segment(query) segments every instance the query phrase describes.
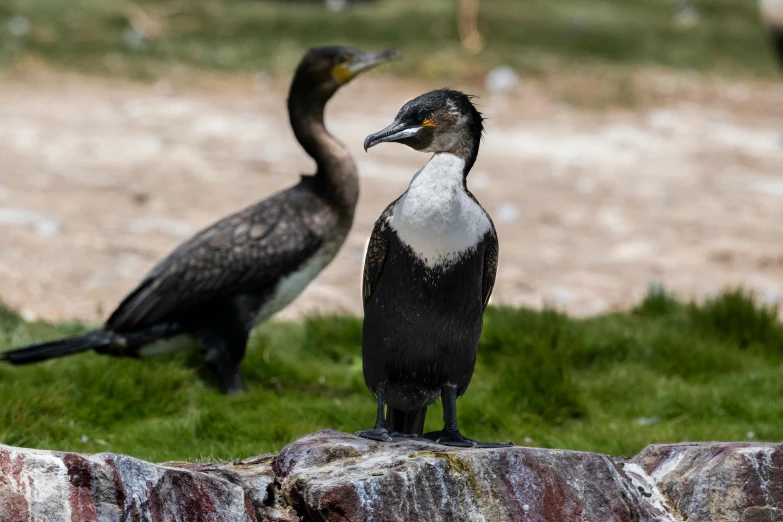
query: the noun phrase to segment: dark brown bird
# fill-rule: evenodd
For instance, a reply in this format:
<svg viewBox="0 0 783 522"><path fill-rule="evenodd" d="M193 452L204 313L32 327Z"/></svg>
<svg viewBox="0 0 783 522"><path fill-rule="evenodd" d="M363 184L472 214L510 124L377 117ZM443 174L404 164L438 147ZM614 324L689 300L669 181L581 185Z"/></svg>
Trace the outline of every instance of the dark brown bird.
<svg viewBox="0 0 783 522"><path fill-rule="evenodd" d="M356 165L346 148L325 129L323 108L337 90L362 72L401 56L395 49L370 54L346 47L322 47L309 50L300 62L293 79L288 100L290 122L297 140L317 164L316 174L303 177L297 185L225 218L197 234L162 260L122 302L102 328L79 336L40 344L3 353L0 357L13 364L25 364L93 349L100 353L119 356L143 356L152 342L182 334L190 334L199 339L207 362L217 375L221 389L226 393L236 393L244 388L238 368L244 356L249 333L255 324L268 318L291 302L336 255L351 228L359 191Z"/></svg>

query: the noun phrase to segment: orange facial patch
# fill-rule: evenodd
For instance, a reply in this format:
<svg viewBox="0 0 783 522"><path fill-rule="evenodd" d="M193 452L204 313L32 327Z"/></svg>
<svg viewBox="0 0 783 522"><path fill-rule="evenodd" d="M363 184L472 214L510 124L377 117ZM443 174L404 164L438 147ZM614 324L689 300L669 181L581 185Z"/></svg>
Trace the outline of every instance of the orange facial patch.
<svg viewBox="0 0 783 522"><path fill-rule="evenodd" d="M422 126L425 127L433 127L434 129L438 125L429 118L425 118L422 122Z"/></svg>

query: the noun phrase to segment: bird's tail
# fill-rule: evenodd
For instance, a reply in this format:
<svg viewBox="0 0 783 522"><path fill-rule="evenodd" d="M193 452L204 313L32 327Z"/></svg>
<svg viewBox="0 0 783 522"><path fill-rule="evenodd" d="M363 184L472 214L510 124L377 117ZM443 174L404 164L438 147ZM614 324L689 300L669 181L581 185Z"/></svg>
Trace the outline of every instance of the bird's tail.
<svg viewBox="0 0 783 522"><path fill-rule="evenodd" d="M424 425L427 409L426 407L419 409L408 411L402 410L389 406L387 412L387 423L391 432L407 434L415 434L419 435L423 433Z"/></svg>
<svg viewBox="0 0 783 522"><path fill-rule="evenodd" d="M104 330L95 330L82 335L33 345L5 352L0 354L0 359L15 365L27 364L78 353L92 349L105 347L111 344L113 340L112 333Z"/></svg>
<svg viewBox="0 0 783 522"><path fill-rule="evenodd" d="M167 323L134 332L118 333L107 330L96 330L77 336L33 345L5 352L0 354L0 361L5 361L15 365L23 365L79 353L92 349L104 354L120 356L138 356L137 348L161 339L168 338L183 332L179 324Z"/></svg>

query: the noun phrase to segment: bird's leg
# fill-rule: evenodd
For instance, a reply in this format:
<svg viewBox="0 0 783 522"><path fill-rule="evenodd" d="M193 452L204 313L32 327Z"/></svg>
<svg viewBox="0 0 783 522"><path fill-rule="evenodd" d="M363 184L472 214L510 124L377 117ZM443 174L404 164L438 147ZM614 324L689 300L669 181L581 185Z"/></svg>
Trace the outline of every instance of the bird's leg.
<svg viewBox="0 0 783 522"><path fill-rule="evenodd" d="M222 392L227 395L235 395L245 391L245 387L239 372L239 365L219 349L211 348L206 351L205 359L218 378L220 387Z"/></svg>
<svg viewBox="0 0 783 522"><path fill-rule="evenodd" d="M204 332L200 335L205 355L205 359L209 366L216 375L222 392L227 395L236 395L244 391L245 387L239 372L239 361L228 347L226 342L215 332Z"/></svg>
<svg viewBox="0 0 783 522"><path fill-rule="evenodd" d="M383 394L385 386L385 383L379 383L376 387L375 391L377 399L377 409L375 425L372 429L356 432L356 435L364 438L386 442L390 442L393 440L388 431L388 426L385 419L384 412L384 407Z"/></svg>
<svg viewBox="0 0 783 522"><path fill-rule="evenodd" d="M394 431L390 433L391 438L395 441L400 441L414 439L419 438L421 434L406 432ZM391 424L393 425L394 423L392 415L392 408L390 405L387 409L387 425Z"/></svg>
<svg viewBox="0 0 783 522"><path fill-rule="evenodd" d="M499 443L481 442L470 439L462 435L458 428L456 407L457 395L457 390L456 386L447 384L442 388L442 397L444 417L444 429L437 432L431 432L423 435L422 437L444 445L462 447L495 448L513 446L513 443Z"/></svg>

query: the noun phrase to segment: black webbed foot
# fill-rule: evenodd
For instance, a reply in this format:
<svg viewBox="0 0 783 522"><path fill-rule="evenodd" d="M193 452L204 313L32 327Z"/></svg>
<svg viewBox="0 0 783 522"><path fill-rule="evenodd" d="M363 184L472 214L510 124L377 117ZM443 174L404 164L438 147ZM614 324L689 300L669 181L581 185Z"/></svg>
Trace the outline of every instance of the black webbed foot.
<svg viewBox="0 0 783 522"><path fill-rule="evenodd" d="M444 429L437 432L431 432L423 435L422 437L440 444L451 446L473 448L499 448L513 446L513 443L503 443L481 442L470 439L462 435L458 427L456 407L457 393L457 387L450 385L443 386L442 395L444 414Z"/></svg>
<svg viewBox="0 0 783 522"><path fill-rule="evenodd" d="M357 436L373 440L384 442L393 442L393 439L390 435L387 429L382 427L377 427L367 430L359 431L355 433Z"/></svg>
<svg viewBox="0 0 783 522"><path fill-rule="evenodd" d="M477 442L464 436L459 432L453 432L444 430L434 432L430 432L422 435L422 438L427 439L440 444L459 447L477 447Z"/></svg>
<svg viewBox="0 0 783 522"><path fill-rule="evenodd" d="M389 434L393 441L398 442L410 440L420 438L420 435L416 434L412 434L396 432L393 432Z"/></svg>
<svg viewBox="0 0 783 522"><path fill-rule="evenodd" d="M246 390L242 379L239 373L239 362L241 358L236 359L228 352L225 344L221 339L214 337L214 333L206 333L202 339L203 344L204 342L205 359L209 367L214 373L217 378L219 386L223 394L230 396L241 394Z"/></svg>
<svg viewBox="0 0 783 522"><path fill-rule="evenodd" d="M482 442L471 439L464 436L458 431L444 430L446 429L435 432L426 433L421 437L431 441L448 446L472 448L500 448L513 446L513 443L504 443Z"/></svg>

